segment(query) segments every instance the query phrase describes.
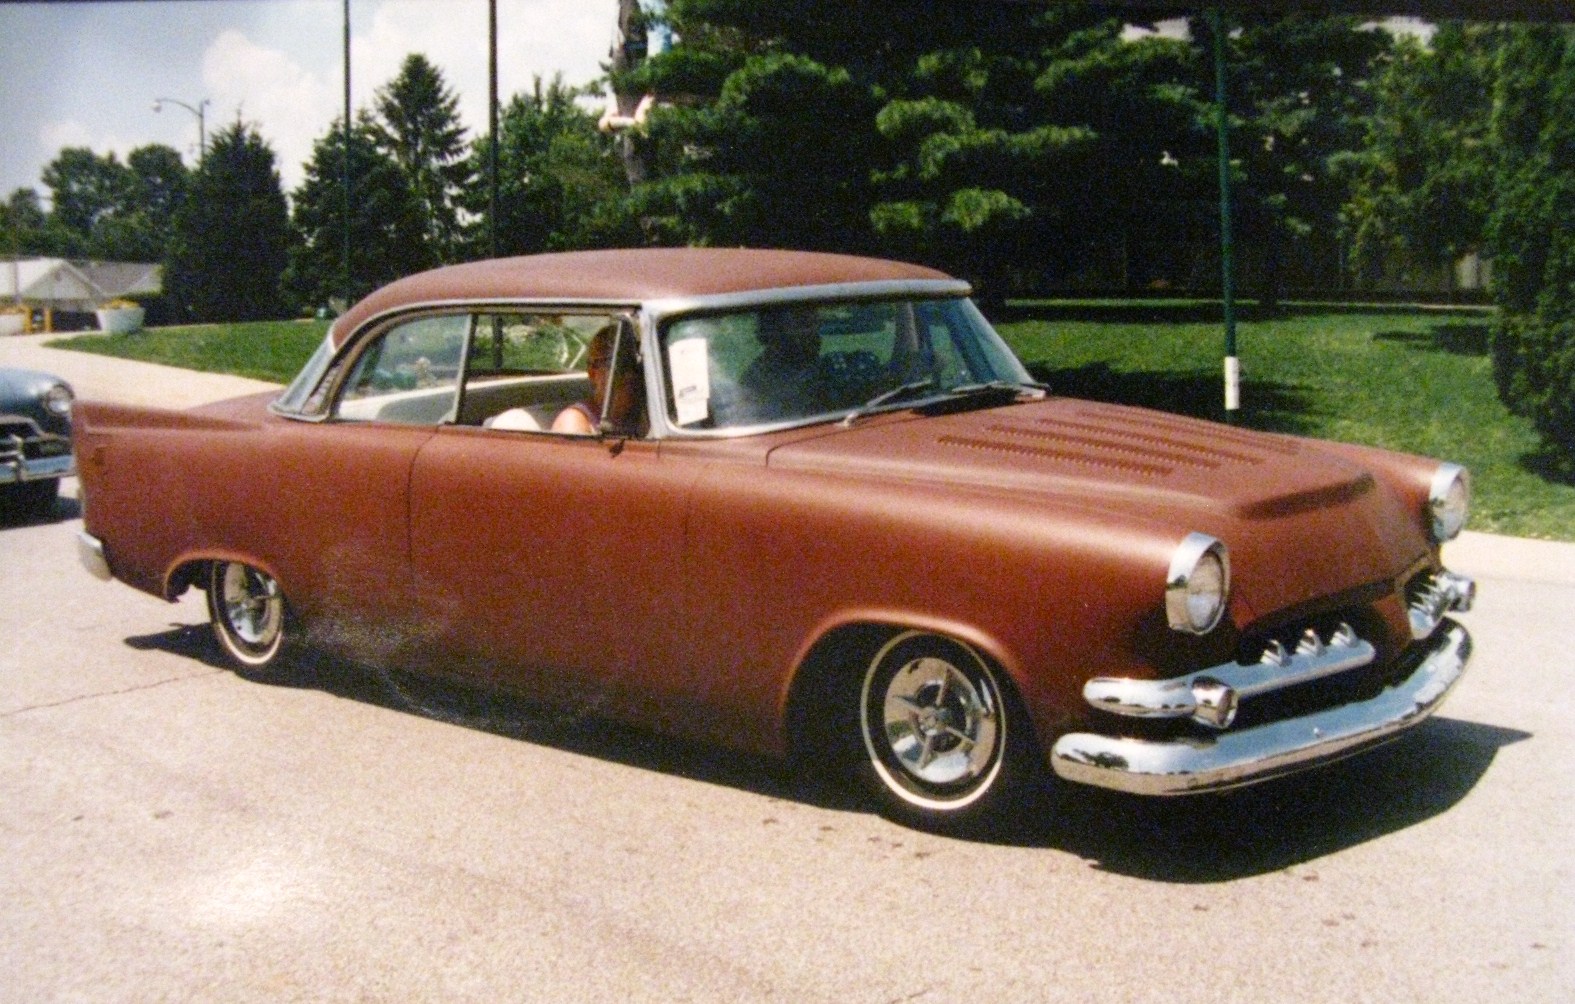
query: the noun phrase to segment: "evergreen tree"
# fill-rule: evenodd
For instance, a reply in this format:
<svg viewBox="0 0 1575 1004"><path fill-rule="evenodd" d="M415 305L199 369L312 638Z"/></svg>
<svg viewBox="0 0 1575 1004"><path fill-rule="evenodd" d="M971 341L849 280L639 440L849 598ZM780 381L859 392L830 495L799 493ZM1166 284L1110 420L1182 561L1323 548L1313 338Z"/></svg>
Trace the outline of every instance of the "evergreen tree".
<svg viewBox="0 0 1575 1004"><path fill-rule="evenodd" d="M458 259L462 234L457 206L459 194L473 178L462 127L457 114L457 100L436 68L421 54L408 55L397 78L378 91L375 102L379 142L397 163L427 220L427 238L438 261L446 262Z"/></svg>
<svg viewBox="0 0 1575 1004"><path fill-rule="evenodd" d="M534 253L622 241L596 233L598 207L617 203L626 187L613 139L597 131L596 118L578 104L579 91L564 85L559 76L544 89L538 79L532 95L515 95L500 113L498 220L496 248L500 255ZM460 204L478 219L473 238L474 254L485 254L491 249L487 186L475 185ZM485 176L491 136L480 139L473 146L471 172Z"/></svg>
<svg viewBox="0 0 1575 1004"><path fill-rule="evenodd" d="M280 284L292 241L287 209L273 153L254 128L238 122L212 136L204 158L191 178L188 198L175 216L165 275L166 294L183 317L197 321L245 321L280 317L286 312Z"/></svg>
<svg viewBox="0 0 1575 1004"><path fill-rule="evenodd" d="M320 306L338 297L350 303L391 280L431 267L438 262L427 238L425 217L403 174L378 143L376 124L363 112L350 135L348 242L345 182L345 138L342 119L316 142L301 185L294 191L292 221L299 239L290 252L284 286L298 302ZM349 275L345 273L347 246Z"/></svg>
<svg viewBox="0 0 1575 1004"><path fill-rule="evenodd" d="M1341 279L1338 243L1342 210L1351 197L1349 175L1340 169L1346 152L1360 148L1372 108L1371 77L1378 59L1392 44L1388 34L1353 17L1294 14L1285 16L1249 15L1225 39L1235 185L1237 235L1242 249L1256 251L1259 297L1272 302L1282 295L1286 274L1292 267L1308 281L1331 285ZM1201 55L1212 51L1213 40L1206 19L1190 23ZM1198 91L1212 93L1213 59L1199 60Z"/></svg>

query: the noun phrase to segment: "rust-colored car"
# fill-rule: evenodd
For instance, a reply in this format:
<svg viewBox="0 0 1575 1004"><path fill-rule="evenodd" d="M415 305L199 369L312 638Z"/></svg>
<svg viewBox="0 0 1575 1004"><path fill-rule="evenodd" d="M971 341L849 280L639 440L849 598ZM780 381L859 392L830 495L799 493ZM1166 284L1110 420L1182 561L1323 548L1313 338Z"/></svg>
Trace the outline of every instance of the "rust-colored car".
<svg viewBox="0 0 1575 1004"><path fill-rule="evenodd" d="M1473 583L1442 568L1439 547L1462 528L1469 486L1462 468L1406 455L1269 434L1060 396L1036 384L971 303L967 284L923 267L845 256L773 251L675 249L551 254L449 267L392 283L349 310L285 392L178 412L82 403L76 447L84 500L83 557L90 569L164 598L206 589L218 643L244 673L267 675L296 641L376 666L460 676L672 733L854 770L894 815L925 822L967 819L994 810L1013 787L1046 775L1134 793L1173 794L1234 787L1342 756L1392 737L1427 717L1464 671L1471 639L1446 613L1470 607Z"/></svg>

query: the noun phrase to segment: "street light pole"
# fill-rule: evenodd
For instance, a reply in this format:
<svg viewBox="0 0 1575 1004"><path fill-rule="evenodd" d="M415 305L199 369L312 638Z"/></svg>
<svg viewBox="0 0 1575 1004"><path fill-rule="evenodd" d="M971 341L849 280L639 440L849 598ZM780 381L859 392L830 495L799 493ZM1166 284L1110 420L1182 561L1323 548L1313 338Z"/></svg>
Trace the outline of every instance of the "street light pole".
<svg viewBox="0 0 1575 1004"><path fill-rule="evenodd" d="M161 111L164 103L169 103L181 107L194 115L197 119L199 130L199 163L205 154L205 108L209 103L208 99L202 99L195 107L183 101L176 99L162 97L154 99L153 110L156 114Z"/></svg>

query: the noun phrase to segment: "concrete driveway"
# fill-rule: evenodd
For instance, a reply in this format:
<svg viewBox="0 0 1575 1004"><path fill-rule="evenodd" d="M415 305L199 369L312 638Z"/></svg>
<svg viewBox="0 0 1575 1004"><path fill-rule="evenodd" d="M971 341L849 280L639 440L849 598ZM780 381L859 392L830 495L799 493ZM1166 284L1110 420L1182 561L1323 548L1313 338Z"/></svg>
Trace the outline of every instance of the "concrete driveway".
<svg viewBox="0 0 1575 1004"><path fill-rule="evenodd" d="M1447 549L1450 565L1479 578L1479 608L1463 618L1478 642L1474 663L1442 714L1397 743L1333 767L1225 796L1156 803L1075 791L1031 805L990 838L960 841L896 827L843 795L786 778L770 764L583 720L543 715L502 699L335 665L307 665L288 685L254 685L222 669L195 593L173 605L89 577L76 566L71 540L80 523L68 492L51 520L0 531L0 1001L789 1001L1360 1002L1575 1001L1575 666L1564 630L1575 611L1575 547L1469 534ZM29 364L76 380L82 396L119 396L166 379L182 399L235 392L229 381L120 363L122 377L93 375L73 354L28 347Z"/></svg>

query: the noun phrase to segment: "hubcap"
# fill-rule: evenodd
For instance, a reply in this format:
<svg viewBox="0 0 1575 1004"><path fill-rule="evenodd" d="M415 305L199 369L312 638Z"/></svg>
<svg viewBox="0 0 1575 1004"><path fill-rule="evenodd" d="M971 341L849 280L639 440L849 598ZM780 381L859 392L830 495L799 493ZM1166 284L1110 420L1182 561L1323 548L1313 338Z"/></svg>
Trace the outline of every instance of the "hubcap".
<svg viewBox="0 0 1575 1004"><path fill-rule="evenodd" d="M222 602L226 619L239 640L250 647L265 648L279 632L282 616L282 602L277 583L270 576L244 565L233 563L225 567L222 586Z"/></svg>
<svg viewBox="0 0 1575 1004"><path fill-rule="evenodd" d="M988 769L997 745L998 719L992 696L947 660L925 656L908 663L895 673L886 689L883 705L883 727L890 749L902 768L915 778L930 785L947 785L976 778Z"/></svg>

